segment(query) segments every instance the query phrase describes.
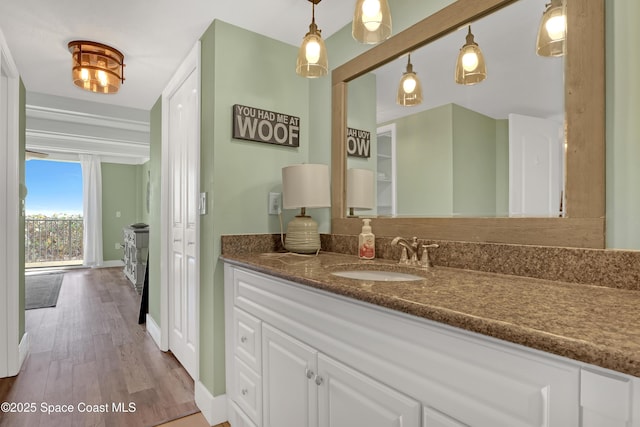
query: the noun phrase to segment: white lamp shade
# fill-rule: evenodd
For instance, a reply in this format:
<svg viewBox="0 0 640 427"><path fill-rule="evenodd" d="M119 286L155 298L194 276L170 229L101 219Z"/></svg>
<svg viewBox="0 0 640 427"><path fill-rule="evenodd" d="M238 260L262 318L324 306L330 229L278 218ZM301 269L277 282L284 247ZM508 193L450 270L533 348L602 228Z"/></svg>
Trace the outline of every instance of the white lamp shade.
<svg viewBox="0 0 640 427"><path fill-rule="evenodd" d="M347 170L347 208L368 209L372 209L374 206L374 174L372 170L364 169L354 169L356 168Z"/></svg>
<svg viewBox="0 0 640 427"><path fill-rule="evenodd" d="M329 170L328 165L320 164L300 164L284 167L282 170L283 194L283 209L330 207Z"/></svg>

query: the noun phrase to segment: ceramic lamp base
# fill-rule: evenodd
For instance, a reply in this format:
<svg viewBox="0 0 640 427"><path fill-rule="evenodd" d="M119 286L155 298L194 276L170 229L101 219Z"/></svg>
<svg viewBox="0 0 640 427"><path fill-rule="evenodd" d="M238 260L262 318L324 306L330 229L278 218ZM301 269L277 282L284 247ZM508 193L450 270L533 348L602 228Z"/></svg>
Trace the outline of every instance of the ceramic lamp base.
<svg viewBox="0 0 640 427"><path fill-rule="evenodd" d="M291 252L306 254L316 253L320 248L320 237L318 231L318 224L309 216L297 216L288 223L285 241L285 249Z"/></svg>

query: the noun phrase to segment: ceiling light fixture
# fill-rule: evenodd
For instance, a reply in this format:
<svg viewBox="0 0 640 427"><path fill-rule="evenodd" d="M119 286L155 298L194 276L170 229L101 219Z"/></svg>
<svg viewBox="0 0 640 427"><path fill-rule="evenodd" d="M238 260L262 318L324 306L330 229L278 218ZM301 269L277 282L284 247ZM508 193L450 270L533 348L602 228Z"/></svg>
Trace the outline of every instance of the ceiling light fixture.
<svg viewBox="0 0 640 427"><path fill-rule="evenodd" d="M565 7L562 0L552 0L546 5L546 9L543 14L538 31L536 52L539 56L552 57L556 57L563 56L565 52L565 42L567 30L566 14Z"/></svg>
<svg viewBox="0 0 640 427"><path fill-rule="evenodd" d="M472 85L480 82L485 79L487 74L486 65L483 54L477 43L474 40L474 36L469 25L466 38L466 42L460 50L456 64L455 79L456 83L466 85Z"/></svg>
<svg viewBox="0 0 640 427"><path fill-rule="evenodd" d="M118 50L104 44L88 41L75 40L69 43L68 48L72 55L72 78L75 85L85 90L97 93L113 94L118 92L120 86L124 81L124 55Z"/></svg>
<svg viewBox="0 0 640 427"><path fill-rule="evenodd" d="M352 25L352 35L354 39L361 43L370 44L375 44L383 41L389 38L392 32L392 24L390 11L387 0L357 0Z"/></svg>
<svg viewBox="0 0 640 427"><path fill-rule="evenodd" d="M296 66L296 73L302 77L315 78L323 76L328 73L328 63L326 47L321 35L321 31L317 26L315 22L315 6L322 0L309 0L312 4L312 21L309 27L309 31L305 36L299 49Z"/></svg>
<svg viewBox="0 0 640 427"><path fill-rule="evenodd" d="M398 87L397 98L397 104L405 106L410 106L419 105L422 101L422 87L420 81L417 76L410 61L410 53L409 55L406 70L401 79Z"/></svg>

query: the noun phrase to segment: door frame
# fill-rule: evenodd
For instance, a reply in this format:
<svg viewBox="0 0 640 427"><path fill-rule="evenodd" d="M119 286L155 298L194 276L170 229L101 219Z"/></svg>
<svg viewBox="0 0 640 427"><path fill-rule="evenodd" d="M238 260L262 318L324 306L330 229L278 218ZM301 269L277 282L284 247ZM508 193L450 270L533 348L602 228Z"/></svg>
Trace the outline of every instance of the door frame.
<svg viewBox="0 0 640 427"><path fill-rule="evenodd" d="M171 243L170 238L172 234L171 225L169 220L172 210L170 202L169 151L169 118L168 103L169 99L180 87L183 83L194 71L197 75L199 99L201 101L201 77L201 44L199 40L194 46L162 92L162 119L161 172L161 193L160 244L160 339L159 348L164 351L169 351L170 316L169 311L170 292L169 285L169 265L171 261ZM200 357L199 353L200 349L199 335L200 325L200 279L199 275L200 261L200 219L198 215L196 227L196 252L198 259L198 267L196 295L196 336L198 336L196 355L196 366L194 378L197 384L199 379ZM199 107L197 118L197 140L200 140L200 124L201 120ZM195 175L199 178L196 186L200 187L200 166L198 162L198 171Z"/></svg>
<svg viewBox="0 0 640 427"><path fill-rule="evenodd" d="M26 332L21 342L19 335L20 315L19 283L20 275L20 257L16 249L19 245L19 229L20 217L24 212L20 203L20 151L19 119L20 115L19 106L20 78L17 67L10 52L3 33L0 28L0 72L7 76L7 94L0 93L0 97L6 97L7 141L0 134L0 144L6 144L7 149L6 156L0 156L0 170L7 172L0 175L0 200L4 200L6 208L0 214L0 296L0 312L3 317L0 323L0 377L14 376L18 373L28 351L28 337Z"/></svg>

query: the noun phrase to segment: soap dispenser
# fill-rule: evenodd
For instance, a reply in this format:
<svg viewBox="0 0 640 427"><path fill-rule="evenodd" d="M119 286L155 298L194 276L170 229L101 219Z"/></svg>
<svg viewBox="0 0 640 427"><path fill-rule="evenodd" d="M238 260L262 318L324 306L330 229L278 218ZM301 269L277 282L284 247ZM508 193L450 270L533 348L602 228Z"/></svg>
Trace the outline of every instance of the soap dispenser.
<svg viewBox="0 0 640 427"><path fill-rule="evenodd" d="M375 255L375 237L371 229L370 223L371 219L363 219L363 223L362 230L359 236L359 259L374 259Z"/></svg>

